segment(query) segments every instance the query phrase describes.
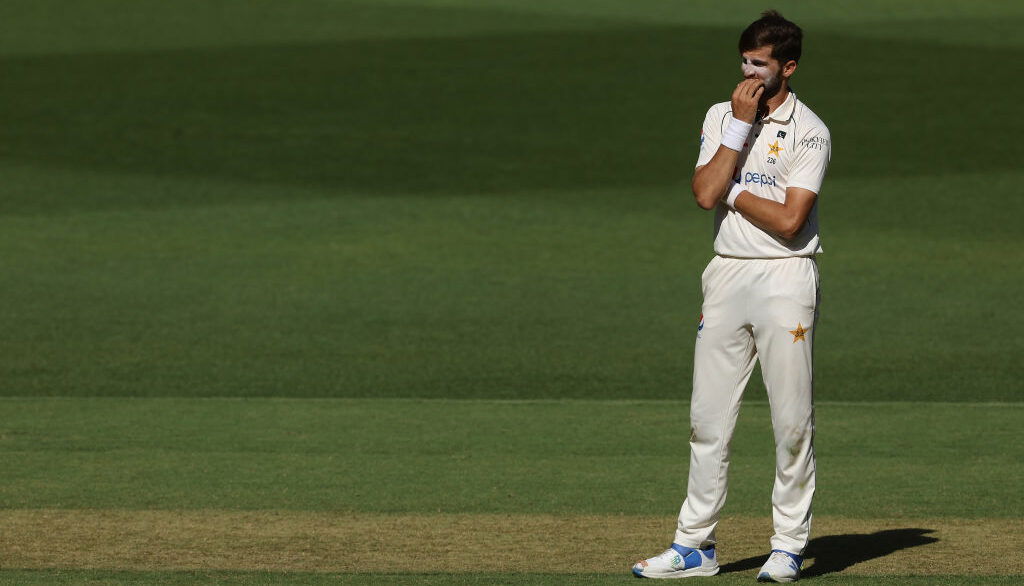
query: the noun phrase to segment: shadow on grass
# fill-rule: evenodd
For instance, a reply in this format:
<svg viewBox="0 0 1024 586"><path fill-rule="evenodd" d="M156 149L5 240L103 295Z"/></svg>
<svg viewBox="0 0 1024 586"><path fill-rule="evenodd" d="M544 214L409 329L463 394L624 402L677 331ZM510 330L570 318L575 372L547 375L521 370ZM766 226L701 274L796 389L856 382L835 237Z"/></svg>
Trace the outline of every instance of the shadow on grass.
<svg viewBox="0 0 1024 586"><path fill-rule="evenodd" d="M939 541L937 538L929 536L935 530L916 528L905 528L880 531L869 534L852 534L832 535L815 538L810 541L805 557L814 559L814 563L802 572L801 577L806 578L840 572L856 564L885 556L894 552ZM746 558L722 566L721 573L738 572L758 569L767 560L767 555Z"/></svg>

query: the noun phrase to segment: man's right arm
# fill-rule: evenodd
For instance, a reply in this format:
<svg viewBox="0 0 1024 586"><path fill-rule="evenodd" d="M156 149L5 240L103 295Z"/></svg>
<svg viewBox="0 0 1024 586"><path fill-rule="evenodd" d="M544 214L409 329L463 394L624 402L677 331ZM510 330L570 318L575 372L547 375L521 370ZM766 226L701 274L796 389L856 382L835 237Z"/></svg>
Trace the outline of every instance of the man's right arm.
<svg viewBox="0 0 1024 586"><path fill-rule="evenodd" d="M732 179L742 148L742 140L737 144L734 134L732 142L725 136L710 161L696 168L692 182L692 189L696 202L701 208L709 210L714 208L731 187ZM732 117L738 121L748 125L752 123L756 114L759 99L763 91L763 83L757 79L747 79L738 84L732 95ZM729 135L729 128L725 133Z"/></svg>

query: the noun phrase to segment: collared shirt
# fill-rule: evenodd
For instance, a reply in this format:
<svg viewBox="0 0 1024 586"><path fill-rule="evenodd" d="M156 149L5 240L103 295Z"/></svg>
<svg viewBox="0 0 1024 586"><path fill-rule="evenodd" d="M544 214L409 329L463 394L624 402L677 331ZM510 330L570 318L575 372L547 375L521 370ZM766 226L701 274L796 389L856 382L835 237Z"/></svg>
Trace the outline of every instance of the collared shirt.
<svg viewBox="0 0 1024 586"><path fill-rule="evenodd" d="M754 124L748 140L740 154L733 180L755 195L781 203L785 203L786 189L791 186L807 189L818 195L802 229L793 240L787 241L769 233L748 221L738 212L721 203L716 207L714 249L718 255L746 258L781 258L797 256L811 256L822 252L818 230L817 212L821 186L830 160L831 145L828 127L791 91L785 101L773 112ZM719 148L723 131L732 118L731 102L721 102L710 108L704 121L697 167L707 164Z"/></svg>

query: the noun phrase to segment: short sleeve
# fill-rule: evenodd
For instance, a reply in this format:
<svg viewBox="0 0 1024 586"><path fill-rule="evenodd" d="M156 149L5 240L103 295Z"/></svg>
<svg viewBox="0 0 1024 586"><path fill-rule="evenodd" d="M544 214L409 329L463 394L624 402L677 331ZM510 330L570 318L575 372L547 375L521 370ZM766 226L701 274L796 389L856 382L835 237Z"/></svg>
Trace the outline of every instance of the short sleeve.
<svg viewBox="0 0 1024 586"><path fill-rule="evenodd" d="M700 147L698 159L696 165L697 167L708 164L717 151L722 139L722 122L718 113L717 108L713 106L707 113L702 128L700 139Z"/></svg>
<svg viewBox="0 0 1024 586"><path fill-rule="evenodd" d="M794 162L788 174L787 187L796 187L806 189L819 194L830 160L831 146L829 130L822 126L814 129L807 133L797 142Z"/></svg>

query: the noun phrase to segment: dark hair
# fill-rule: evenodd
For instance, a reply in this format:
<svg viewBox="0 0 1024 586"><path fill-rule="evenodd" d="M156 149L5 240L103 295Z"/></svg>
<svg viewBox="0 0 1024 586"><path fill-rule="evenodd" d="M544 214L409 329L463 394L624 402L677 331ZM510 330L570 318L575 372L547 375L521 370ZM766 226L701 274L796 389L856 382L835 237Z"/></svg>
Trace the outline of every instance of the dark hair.
<svg viewBox="0 0 1024 586"><path fill-rule="evenodd" d="M794 23L784 18L778 11L768 10L762 13L761 18L749 25L740 36L739 45L740 53L771 45L772 49L771 57L784 64L791 60L798 62L801 56L802 34L801 28Z"/></svg>

